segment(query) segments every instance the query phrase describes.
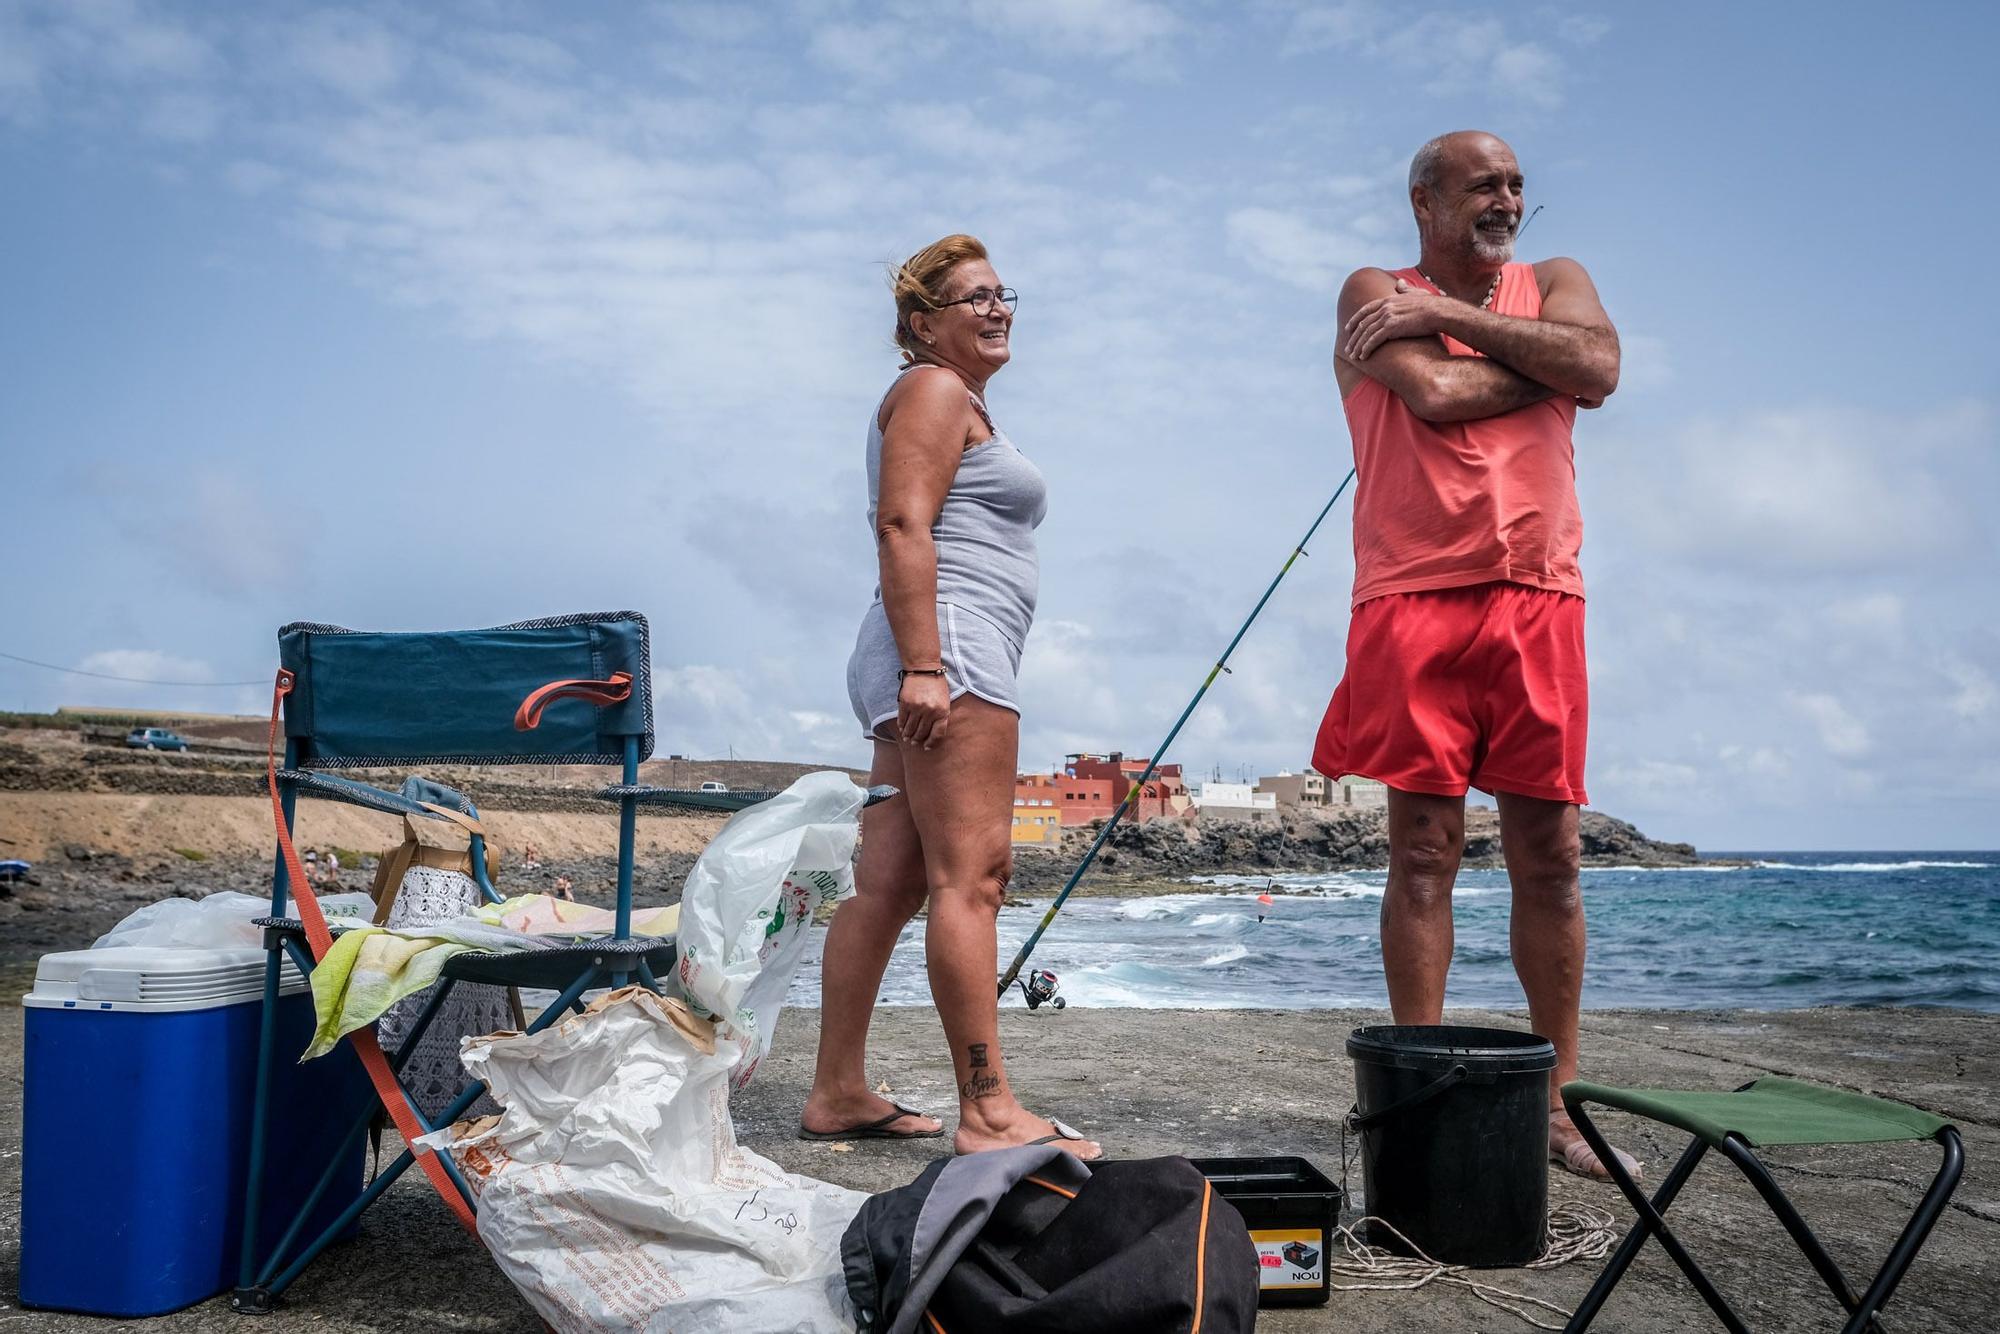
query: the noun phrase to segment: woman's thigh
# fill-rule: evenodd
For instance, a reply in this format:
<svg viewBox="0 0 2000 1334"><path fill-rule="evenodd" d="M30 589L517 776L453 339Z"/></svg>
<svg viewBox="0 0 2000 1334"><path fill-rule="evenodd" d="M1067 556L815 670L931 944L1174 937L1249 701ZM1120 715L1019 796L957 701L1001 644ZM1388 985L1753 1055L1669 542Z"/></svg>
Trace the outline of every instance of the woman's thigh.
<svg viewBox="0 0 2000 1334"><path fill-rule="evenodd" d="M869 786L893 786L904 796L865 808L861 815L861 843L856 876L857 893L871 897L900 899L913 910L920 905L927 889L924 854L908 797L908 781L899 745L876 740L869 778Z"/></svg>
<svg viewBox="0 0 2000 1334"><path fill-rule="evenodd" d="M994 876L1004 883L1010 866L1011 825L1018 750L1019 717L1015 712L966 693L953 702L944 740L930 751L904 747L900 759L908 780L908 804L932 888L965 885L971 877Z"/></svg>

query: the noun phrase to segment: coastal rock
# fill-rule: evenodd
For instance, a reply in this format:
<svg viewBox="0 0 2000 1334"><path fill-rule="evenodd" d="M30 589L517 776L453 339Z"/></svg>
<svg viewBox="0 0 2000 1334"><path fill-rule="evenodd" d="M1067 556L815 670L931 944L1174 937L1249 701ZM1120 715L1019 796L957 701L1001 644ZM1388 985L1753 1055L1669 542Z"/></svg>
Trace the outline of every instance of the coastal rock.
<svg viewBox="0 0 2000 1334"><path fill-rule="evenodd" d="M1097 859L1097 865L1123 876L1169 879L1208 874L1303 873L1384 868L1388 861L1387 814L1385 810L1336 808L1325 811L1287 810L1275 821L1256 822L1202 817L1192 822L1164 819L1118 826ZM1580 842L1585 866L1672 866L1693 864L1701 860L1691 844L1652 841L1630 823L1586 809L1581 816ZM1060 887L1098 834L1094 826L1065 830L1061 846L1051 855L1032 850L1016 852L1013 887L1030 892ZM1503 868L1497 810L1475 805L1467 810L1463 865L1469 868Z"/></svg>

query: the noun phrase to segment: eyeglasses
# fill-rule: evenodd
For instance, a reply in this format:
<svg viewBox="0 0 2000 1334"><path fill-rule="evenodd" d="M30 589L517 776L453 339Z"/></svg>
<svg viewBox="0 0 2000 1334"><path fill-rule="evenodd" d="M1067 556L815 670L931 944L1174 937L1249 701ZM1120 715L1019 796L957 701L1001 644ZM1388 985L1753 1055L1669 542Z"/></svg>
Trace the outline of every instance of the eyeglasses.
<svg viewBox="0 0 2000 1334"><path fill-rule="evenodd" d="M1011 314L1018 306L1018 293L1013 289L1004 287L997 290L980 288L964 297L951 301L940 303L938 310L961 304L969 304L976 316L986 317L992 315L996 302L1005 306Z"/></svg>

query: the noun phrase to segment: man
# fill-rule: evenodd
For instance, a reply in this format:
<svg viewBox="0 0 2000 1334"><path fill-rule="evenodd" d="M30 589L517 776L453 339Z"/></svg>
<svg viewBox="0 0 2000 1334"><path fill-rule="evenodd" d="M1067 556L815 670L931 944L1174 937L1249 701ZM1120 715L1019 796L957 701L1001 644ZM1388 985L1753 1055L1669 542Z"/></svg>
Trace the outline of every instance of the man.
<svg viewBox="0 0 2000 1334"><path fill-rule="evenodd" d="M1387 785L1391 862L1380 922L1391 1007L1399 1024L1439 1024L1453 943L1451 895L1463 848L1464 797L1469 785L1495 794L1513 897L1510 942L1535 1031L1552 1039L1558 1054L1553 1084L1575 1078L1585 933L1578 874L1587 706L1578 507L1571 436L1577 409L1598 407L1618 384L1620 344L1584 268L1571 259L1512 264L1514 238L1523 220L1523 177L1511 149L1494 135L1467 131L1441 136L1417 151L1408 182L1422 247L1416 268L1357 270L1342 288L1336 371L1356 458L1355 583L1345 671L1319 731L1313 764L1322 774L1371 776ZM1550 1157L1577 1174L1605 1178L1603 1167L1553 1100Z"/></svg>

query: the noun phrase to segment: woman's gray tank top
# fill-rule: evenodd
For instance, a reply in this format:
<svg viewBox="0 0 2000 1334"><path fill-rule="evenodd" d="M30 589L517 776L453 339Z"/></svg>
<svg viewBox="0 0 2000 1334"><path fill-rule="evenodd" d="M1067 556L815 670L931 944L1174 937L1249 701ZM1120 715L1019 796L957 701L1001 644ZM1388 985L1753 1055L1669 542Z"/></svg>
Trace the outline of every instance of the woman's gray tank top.
<svg viewBox="0 0 2000 1334"><path fill-rule="evenodd" d="M965 451L931 532L936 546L937 598L992 622L1019 648L1024 646L1038 598L1039 564L1033 532L1046 515L1046 482L1039 471L992 422L979 398L967 393L991 431L991 438ZM866 458L870 533L876 533L883 442L879 403L870 418ZM924 369L929 363L920 363L904 373ZM874 600L882 598L878 583Z"/></svg>

